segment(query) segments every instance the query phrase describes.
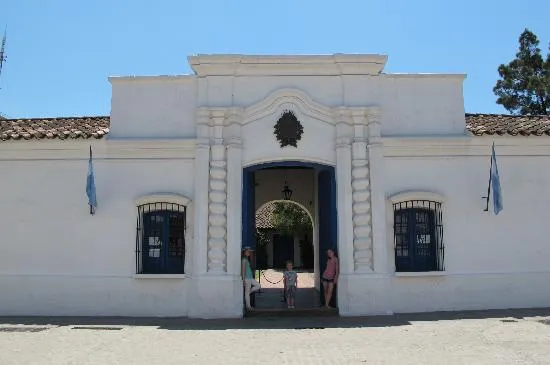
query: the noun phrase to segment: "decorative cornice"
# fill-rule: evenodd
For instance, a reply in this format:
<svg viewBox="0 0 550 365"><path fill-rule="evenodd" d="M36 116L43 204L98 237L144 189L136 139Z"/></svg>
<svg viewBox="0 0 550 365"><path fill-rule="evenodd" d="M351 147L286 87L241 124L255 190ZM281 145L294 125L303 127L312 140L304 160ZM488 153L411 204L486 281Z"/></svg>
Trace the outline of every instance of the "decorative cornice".
<svg viewBox="0 0 550 365"><path fill-rule="evenodd" d="M338 124L344 123L345 124L352 124L352 120L351 115L349 108L341 106L340 107L336 107L332 109L332 116L335 123Z"/></svg>
<svg viewBox="0 0 550 365"><path fill-rule="evenodd" d="M210 147L210 139L208 138L201 138L196 140L196 145L195 143L196 149L209 149Z"/></svg>
<svg viewBox="0 0 550 365"><path fill-rule="evenodd" d="M239 137L228 137L230 138L226 138L225 143L228 148L242 148L242 139Z"/></svg>
<svg viewBox="0 0 550 365"><path fill-rule="evenodd" d="M496 151L499 156L550 156L550 139L547 137L531 137L527 138L509 137L500 137L496 138L486 137L474 137L463 135L459 136L429 136L407 137L382 137L383 147L383 153L386 158L414 158L437 157L452 157L479 156L488 157L491 152L491 146L494 141L496 144Z"/></svg>
<svg viewBox="0 0 550 365"><path fill-rule="evenodd" d="M336 148L345 148L350 149L351 147L351 138L347 137L340 137L336 139Z"/></svg>
<svg viewBox="0 0 550 365"><path fill-rule="evenodd" d="M446 74L426 73L394 73L390 74L384 74L383 76L387 78L435 78L440 79L444 78L453 79L463 80L468 76L465 74L459 74L461 73L453 74Z"/></svg>
<svg viewBox="0 0 550 365"><path fill-rule="evenodd" d="M92 143L86 143L75 141L60 143L53 141L42 141L29 144L12 143L4 145L0 144L0 161L33 160L84 160L89 158L89 146L92 146L94 160L104 160L123 159L127 160L150 159L194 159L196 139L112 139L106 139L97 140Z"/></svg>
<svg viewBox="0 0 550 365"><path fill-rule="evenodd" d="M240 125L245 112L245 109L240 107L231 107L226 109L226 125L229 126L234 124L238 124Z"/></svg>
<svg viewBox="0 0 550 365"><path fill-rule="evenodd" d="M197 120L198 121L196 121L198 125L209 125L211 124L210 115L210 108L206 107L198 107L196 110Z"/></svg>
<svg viewBox="0 0 550 365"><path fill-rule="evenodd" d="M267 75L271 76L296 75L379 75L387 61L387 55L345 54L323 55L242 55L234 54L232 55L203 55L189 56L188 61L195 74L200 77L209 76L258 76Z"/></svg>
<svg viewBox="0 0 550 365"><path fill-rule="evenodd" d="M151 76L112 76L108 77L108 81L112 84L122 82L138 82L159 81L163 81L163 82L167 81L192 82L196 80L196 75L153 75Z"/></svg>

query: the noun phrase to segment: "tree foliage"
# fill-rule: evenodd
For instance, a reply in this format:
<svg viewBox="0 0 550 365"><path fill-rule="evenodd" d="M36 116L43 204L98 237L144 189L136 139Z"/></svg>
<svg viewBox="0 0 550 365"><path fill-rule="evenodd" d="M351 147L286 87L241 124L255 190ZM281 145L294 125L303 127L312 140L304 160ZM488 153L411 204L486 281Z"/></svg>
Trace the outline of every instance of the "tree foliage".
<svg viewBox="0 0 550 365"><path fill-rule="evenodd" d="M507 65L501 64L498 69L500 78L493 89L498 98L497 103L502 105L510 112L514 114L527 115L546 115L550 114L550 54L549 52L544 60L539 47L539 41L536 35L526 28L519 38L519 49L515 58Z"/></svg>
<svg viewBox="0 0 550 365"><path fill-rule="evenodd" d="M312 229L312 224L309 215L298 205L288 202L276 202L275 204L273 216L273 224L277 230L283 234L293 235L294 234L302 235L310 233Z"/></svg>

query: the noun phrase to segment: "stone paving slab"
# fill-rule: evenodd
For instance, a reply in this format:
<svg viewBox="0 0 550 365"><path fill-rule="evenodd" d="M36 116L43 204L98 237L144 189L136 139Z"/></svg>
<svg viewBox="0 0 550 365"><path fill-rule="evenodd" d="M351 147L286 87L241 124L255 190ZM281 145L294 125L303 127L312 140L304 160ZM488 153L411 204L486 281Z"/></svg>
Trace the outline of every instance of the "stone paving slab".
<svg viewBox="0 0 550 365"><path fill-rule="evenodd" d="M201 320L181 318L134 318L8 317L0 318L0 365L129 364L282 364L500 364L550 364L550 309L531 309L527 310L513 310L416 314L381 317L344 318L259 318L224 320Z"/></svg>
<svg viewBox="0 0 550 365"><path fill-rule="evenodd" d="M262 287L261 291L255 295L255 306L259 309L282 309L287 307L286 303L282 301L284 284L282 281L283 274L281 270L267 269L269 270L262 270L259 282ZM319 292L314 289L314 272L297 272L298 276L298 286L295 299L295 306L300 309L320 307L321 304Z"/></svg>

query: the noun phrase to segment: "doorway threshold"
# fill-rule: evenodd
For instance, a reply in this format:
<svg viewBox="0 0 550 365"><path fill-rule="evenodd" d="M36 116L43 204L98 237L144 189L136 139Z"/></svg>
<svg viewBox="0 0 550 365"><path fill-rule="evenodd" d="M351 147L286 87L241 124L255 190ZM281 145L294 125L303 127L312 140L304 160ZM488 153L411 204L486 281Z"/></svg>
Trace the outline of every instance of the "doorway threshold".
<svg viewBox="0 0 550 365"><path fill-rule="evenodd" d="M338 316L338 310L335 308L330 308L318 307L316 308L304 308L302 309L298 308L290 309L282 308L262 309L258 308L252 311L248 311L245 313L245 317L334 317Z"/></svg>

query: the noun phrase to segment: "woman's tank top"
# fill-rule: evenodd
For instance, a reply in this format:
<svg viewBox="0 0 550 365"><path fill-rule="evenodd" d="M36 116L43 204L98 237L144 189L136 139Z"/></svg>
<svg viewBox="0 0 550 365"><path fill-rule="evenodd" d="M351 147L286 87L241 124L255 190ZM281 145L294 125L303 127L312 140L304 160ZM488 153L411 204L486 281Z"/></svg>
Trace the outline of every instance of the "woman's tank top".
<svg viewBox="0 0 550 365"><path fill-rule="evenodd" d="M323 278L330 280L334 279L334 278L336 274L337 260L336 258L332 258L327 261L326 269L325 270L323 274Z"/></svg>

